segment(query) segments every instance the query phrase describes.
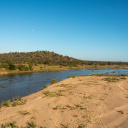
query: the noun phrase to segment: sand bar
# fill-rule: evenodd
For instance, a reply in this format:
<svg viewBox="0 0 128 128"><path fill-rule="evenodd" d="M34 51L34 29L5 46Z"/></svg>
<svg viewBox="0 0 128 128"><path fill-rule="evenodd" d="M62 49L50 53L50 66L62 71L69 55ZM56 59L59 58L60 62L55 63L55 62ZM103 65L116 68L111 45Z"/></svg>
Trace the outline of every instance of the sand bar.
<svg viewBox="0 0 128 128"><path fill-rule="evenodd" d="M37 128L127 128L128 126L128 91L128 77L120 76L78 76L74 78L69 78L51 85L44 89L36 93L35 93L22 98L28 101L23 105L19 105L15 107L2 107L0 110L0 125L2 128L6 124L10 124L14 122L19 128L24 127L30 126L33 121Z"/></svg>

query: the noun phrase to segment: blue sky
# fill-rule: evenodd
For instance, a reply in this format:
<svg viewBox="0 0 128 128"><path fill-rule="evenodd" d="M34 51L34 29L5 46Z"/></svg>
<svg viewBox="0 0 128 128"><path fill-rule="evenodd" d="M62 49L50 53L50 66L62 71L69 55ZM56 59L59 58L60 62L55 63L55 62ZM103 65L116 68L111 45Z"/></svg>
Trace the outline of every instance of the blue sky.
<svg viewBox="0 0 128 128"><path fill-rule="evenodd" d="M0 53L17 52L27 52L41 50L53 51L60 54L65 55L79 59L85 60L106 61L128 61L128 0L0 0Z"/></svg>

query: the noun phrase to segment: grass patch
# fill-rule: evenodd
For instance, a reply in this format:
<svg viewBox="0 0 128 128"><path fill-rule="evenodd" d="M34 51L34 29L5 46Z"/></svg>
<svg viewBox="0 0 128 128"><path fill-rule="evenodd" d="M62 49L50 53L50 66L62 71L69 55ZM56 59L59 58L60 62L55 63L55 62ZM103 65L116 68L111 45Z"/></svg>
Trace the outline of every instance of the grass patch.
<svg viewBox="0 0 128 128"><path fill-rule="evenodd" d="M18 105L23 105L28 101L21 98L13 98L13 99L12 103L10 99L6 101L2 101L1 105L0 103L0 108L5 107L12 107L10 106L14 107Z"/></svg>
<svg viewBox="0 0 128 128"><path fill-rule="evenodd" d="M74 106L67 105L63 106L58 106L51 108L54 110L58 110L58 109L62 110L66 109L75 110L77 109L82 110L87 110L87 108L85 108L78 104L77 104Z"/></svg>
<svg viewBox="0 0 128 128"><path fill-rule="evenodd" d="M67 87L67 84L61 84L60 87Z"/></svg>
<svg viewBox="0 0 128 128"><path fill-rule="evenodd" d="M126 81L126 77L122 77L119 79L125 79Z"/></svg>
<svg viewBox="0 0 128 128"><path fill-rule="evenodd" d="M69 128L69 124L61 124L61 128Z"/></svg>
<svg viewBox="0 0 128 128"><path fill-rule="evenodd" d="M118 82L120 80L116 78L105 78L101 80L103 80L109 82Z"/></svg>
<svg viewBox="0 0 128 128"><path fill-rule="evenodd" d="M65 106L71 110L74 110L78 108L68 105Z"/></svg>
<svg viewBox="0 0 128 128"><path fill-rule="evenodd" d="M14 107L18 105L22 105L26 104L27 100L25 100L21 98L13 98L12 107Z"/></svg>
<svg viewBox="0 0 128 128"><path fill-rule="evenodd" d="M91 96L83 96L84 99L92 99L93 97L93 95L89 95Z"/></svg>
<svg viewBox="0 0 128 128"><path fill-rule="evenodd" d="M78 107L80 110L84 110L88 108L85 108L78 104L75 105L77 109Z"/></svg>
<svg viewBox="0 0 128 128"><path fill-rule="evenodd" d="M56 78L55 80L54 78L51 82L51 84L53 84L57 82Z"/></svg>
<svg viewBox="0 0 128 128"><path fill-rule="evenodd" d="M120 111L116 111L119 112L120 114L124 114L124 113L121 109Z"/></svg>
<svg viewBox="0 0 128 128"><path fill-rule="evenodd" d="M5 107L9 107L11 103L11 100L10 99L6 101L2 101L1 105L0 103L0 108Z"/></svg>
<svg viewBox="0 0 128 128"><path fill-rule="evenodd" d="M30 125L25 128L36 128L38 126L33 122L27 124Z"/></svg>
<svg viewBox="0 0 128 128"><path fill-rule="evenodd" d="M25 116L25 115L29 115L30 113L26 111L18 111L18 113Z"/></svg>
<svg viewBox="0 0 128 128"><path fill-rule="evenodd" d="M120 75L123 76L127 76L128 78L128 75L124 74Z"/></svg>
<svg viewBox="0 0 128 128"><path fill-rule="evenodd" d="M73 117L78 117L78 115L73 115Z"/></svg>
<svg viewBox="0 0 128 128"><path fill-rule="evenodd" d="M60 106L57 106L52 108L54 110L56 110L60 108Z"/></svg>
<svg viewBox="0 0 128 128"><path fill-rule="evenodd" d="M102 74L91 74L94 76L104 76L103 72Z"/></svg>
<svg viewBox="0 0 128 128"><path fill-rule="evenodd" d="M7 124L3 125L2 124L3 128L9 128L7 127L11 128L9 127L14 128L18 128L20 127L16 126L16 122L13 121L12 123L5 123Z"/></svg>
<svg viewBox="0 0 128 128"><path fill-rule="evenodd" d="M11 123L7 123L3 125L3 123L1 128L19 128L16 124L16 122L14 121ZM27 124L29 125L25 127L20 127L23 128L36 128L38 126L33 122ZM45 128L47 127L43 127L41 128Z"/></svg>
<svg viewBox="0 0 128 128"><path fill-rule="evenodd" d="M75 78L77 76L70 76L67 78Z"/></svg>
<svg viewBox="0 0 128 128"><path fill-rule="evenodd" d="M87 124L83 125L85 124L81 124L77 127L80 128L86 128L87 126Z"/></svg>
<svg viewBox="0 0 128 128"><path fill-rule="evenodd" d="M60 90L57 92L51 92L48 90L43 93L46 97L54 97L65 96L61 93L63 92Z"/></svg>
<svg viewBox="0 0 128 128"><path fill-rule="evenodd" d="M44 85L46 86L42 87L42 90L48 87L49 86L51 85Z"/></svg>

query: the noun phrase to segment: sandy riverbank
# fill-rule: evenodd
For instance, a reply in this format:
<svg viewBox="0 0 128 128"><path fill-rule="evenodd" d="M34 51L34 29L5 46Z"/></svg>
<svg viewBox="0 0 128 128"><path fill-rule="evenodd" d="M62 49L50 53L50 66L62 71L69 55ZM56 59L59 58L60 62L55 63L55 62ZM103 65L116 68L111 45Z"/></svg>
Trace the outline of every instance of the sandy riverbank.
<svg viewBox="0 0 128 128"><path fill-rule="evenodd" d="M14 107L2 107L0 110L0 125L1 127L6 124L11 124L14 120L14 124L20 127L25 127L29 125L33 122L36 124L37 128L81 128L128 128L128 121L127 123L128 116L128 91L127 93L128 87L128 77L117 76L78 76L74 78L69 78L54 84L36 93L30 95L23 98L27 100L26 104ZM111 79L106 79L107 81L104 80L104 78L109 78ZM114 79L110 78L113 77Z"/></svg>

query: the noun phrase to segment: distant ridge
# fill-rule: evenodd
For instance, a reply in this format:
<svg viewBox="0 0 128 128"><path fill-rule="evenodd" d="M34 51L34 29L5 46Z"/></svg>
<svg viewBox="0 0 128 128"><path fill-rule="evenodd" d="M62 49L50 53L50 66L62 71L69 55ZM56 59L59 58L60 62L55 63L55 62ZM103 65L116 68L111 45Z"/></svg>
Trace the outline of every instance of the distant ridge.
<svg viewBox="0 0 128 128"><path fill-rule="evenodd" d="M53 52L47 51L37 51L33 52L18 52L2 53L0 55L0 63L4 63L21 64L29 64L33 65L40 64L59 65L68 66L75 66L79 64L82 65L84 64L89 65L102 65L100 66L105 65L128 65L128 62L124 62L108 61L110 62L106 61L87 61L86 59L86 61L73 58L74 57L64 56Z"/></svg>
<svg viewBox="0 0 128 128"><path fill-rule="evenodd" d="M0 62L3 63L9 62L15 64L62 64L66 63L81 64L85 62L85 61L80 60L70 57L61 55L53 52L45 51L37 51L33 52L16 52L4 53L0 54Z"/></svg>

